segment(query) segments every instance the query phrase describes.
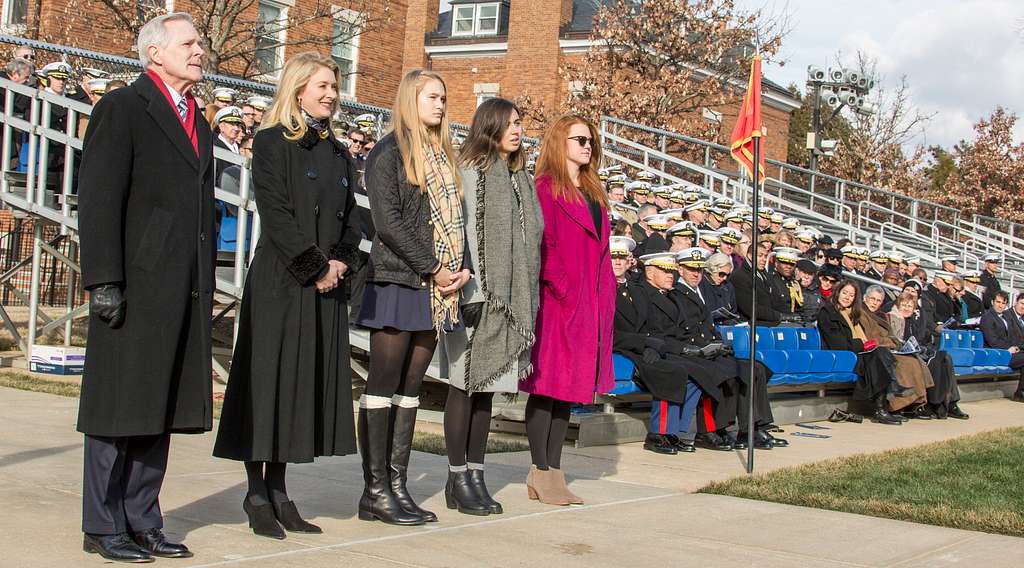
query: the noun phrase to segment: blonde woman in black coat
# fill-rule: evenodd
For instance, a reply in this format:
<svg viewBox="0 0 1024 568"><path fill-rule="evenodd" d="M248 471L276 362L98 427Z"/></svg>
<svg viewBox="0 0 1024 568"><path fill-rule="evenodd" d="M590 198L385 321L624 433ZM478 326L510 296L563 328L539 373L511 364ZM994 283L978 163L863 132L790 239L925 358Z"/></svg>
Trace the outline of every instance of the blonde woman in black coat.
<svg viewBox="0 0 1024 568"><path fill-rule="evenodd" d="M328 126L338 100L339 69L332 59L313 53L302 53L286 63L276 98L254 140L253 185L263 230L246 280L237 339L214 456L245 461L249 487L243 505L255 534L284 539L286 531L319 533L320 529L302 519L286 491L285 478L286 463L310 462L318 456L355 454L346 299L339 284L360 265L359 237L350 220L355 205L354 192L357 175L346 150L334 137Z"/></svg>

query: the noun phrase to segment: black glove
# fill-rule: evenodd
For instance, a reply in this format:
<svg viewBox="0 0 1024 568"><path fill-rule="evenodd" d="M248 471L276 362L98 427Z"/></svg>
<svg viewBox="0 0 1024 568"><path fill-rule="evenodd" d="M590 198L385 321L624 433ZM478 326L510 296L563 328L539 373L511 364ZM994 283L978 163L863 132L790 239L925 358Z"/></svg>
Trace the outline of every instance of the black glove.
<svg viewBox="0 0 1024 568"><path fill-rule="evenodd" d="M681 350L681 355L689 357L702 357L701 349L693 345L684 345Z"/></svg>
<svg viewBox="0 0 1024 568"><path fill-rule="evenodd" d="M660 354L664 354L666 351L666 342L662 339L655 337L647 337L645 340L645 348L653 349L655 351Z"/></svg>
<svg viewBox="0 0 1024 568"><path fill-rule="evenodd" d="M702 348L701 349L701 354L704 358L709 359L713 358L721 354L722 349L723 345L720 343L710 343Z"/></svg>
<svg viewBox="0 0 1024 568"><path fill-rule="evenodd" d="M662 360L661 355L653 348L648 347L644 349L642 357L643 361L648 364L652 364Z"/></svg>
<svg viewBox="0 0 1024 568"><path fill-rule="evenodd" d="M721 355L726 356L733 356L735 353L733 348L729 345L722 345Z"/></svg>
<svg viewBox="0 0 1024 568"><path fill-rule="evenodd" d="M120 328L123 324L125 316L126 306L120 287L112 284L104 284L90 290L90 311L114 329Z"/></svg>
<svg viewBox="0 0 1024 568"><path fill-rule="evenodd" d="M474 302L476 303L467 304L462 306L462 316L464 324L468 328L474 328L478 326L483 312L484 302Z"/></svg>

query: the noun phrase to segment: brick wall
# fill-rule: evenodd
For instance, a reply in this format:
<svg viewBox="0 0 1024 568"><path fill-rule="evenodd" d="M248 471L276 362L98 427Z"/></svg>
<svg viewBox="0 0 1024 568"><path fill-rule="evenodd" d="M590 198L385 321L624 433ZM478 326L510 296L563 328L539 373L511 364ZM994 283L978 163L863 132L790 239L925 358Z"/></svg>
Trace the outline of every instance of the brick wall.
<svg viewBox="0 0 1024 568"><path fill-rule="evenodd" d="M96 0L30 0L30 18L28 36L45 41L108 54L137 58L137 54L132 49L135 39L123 26L119 26L109 11ZM390 22L375 31L369 31L360 36L357 64L356 101L390 107L400 78L409 0L390 0ZM331 23L326 18L290 28L287 33L294 39L322 36L331 33ZM330 5L340 8L373 10L371 19L381 18L383 3L377 1L333 0ZM297 0L289 9L290 16L299 18L314 13L318 6L324 6L323 0ZM317 51L326 55L330 53L330 45L297 45L285 47L285 58L303 51ZM197 18L201 15L197 4L188 0L177 0L174 5L177 10L190 12ZM255 21L258 5L254 3L244 15L244 20ZM228 74L238 73L241 69L229 67L221 71ZM435 19L438 0L425 0L435 6ZM38 8L40 17L34 17Z"/></svg>

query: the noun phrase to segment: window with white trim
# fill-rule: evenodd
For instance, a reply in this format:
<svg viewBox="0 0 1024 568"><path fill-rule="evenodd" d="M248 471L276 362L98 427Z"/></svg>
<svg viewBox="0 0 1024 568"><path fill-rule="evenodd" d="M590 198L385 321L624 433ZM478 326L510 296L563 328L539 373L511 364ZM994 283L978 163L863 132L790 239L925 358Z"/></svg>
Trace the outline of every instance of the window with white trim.
<svg viewBox="0 0 1024 568"><path fill-rule="evenodd" d="M358 57L359 53L359 38L361 30L361 20L360 14L346 10L335 11L332 33L331 57L340 67L341 82L338 94L355 100Z"/></svg>
<svg viewBox="0 0 1024 568"><path fill-rule="evenodd" d="M498 97L500 90L499 84L495 83L476 83L474 86L474 93L476 96L476 106L479 107L484 101Z"/></svg>
<svg viewBox="0 0 1024 568"><path fill-rule="evenodd" d="M3 26L9 29L23 28L27 25L28 5L28 0L3 0Z"/></svg>
<svg viewBox="0 0 1024 568"><path fill-rule="evenodd" d="M287 5L269 0L259 0L256 36L255 64L256 68L261 75L270 78L277 78L278 74L284 63L284 45L286 38Z"/></svg>
<svg viewBox="0 0 1024 568"><path fill-rule="evenodd" d="M481 3L477 4L458 5L453 6L452 27L451 36L456 37L497 35L499 23L500 3Z"/></svg>

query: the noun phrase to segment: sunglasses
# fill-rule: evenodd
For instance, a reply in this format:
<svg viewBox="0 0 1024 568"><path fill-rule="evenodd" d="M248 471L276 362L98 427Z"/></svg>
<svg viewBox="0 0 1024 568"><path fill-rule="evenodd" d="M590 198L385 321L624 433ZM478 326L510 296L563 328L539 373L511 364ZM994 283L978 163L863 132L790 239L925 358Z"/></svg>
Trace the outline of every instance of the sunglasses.
<svg viewBox="0 0 1024 568"><path fill-rule="evenodd" d="M592 147L593 138L585 136L573 136L567 138L570 140L574 140L578 143L581 148L591 144Z"/></svg>
<svg viewBox="0 0 1024 568"><path fill-rule="evenodd" d="M728 272L717 272L717 276L720 278L726 278L730 276L730 273Z"/></svg>

